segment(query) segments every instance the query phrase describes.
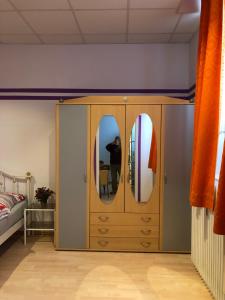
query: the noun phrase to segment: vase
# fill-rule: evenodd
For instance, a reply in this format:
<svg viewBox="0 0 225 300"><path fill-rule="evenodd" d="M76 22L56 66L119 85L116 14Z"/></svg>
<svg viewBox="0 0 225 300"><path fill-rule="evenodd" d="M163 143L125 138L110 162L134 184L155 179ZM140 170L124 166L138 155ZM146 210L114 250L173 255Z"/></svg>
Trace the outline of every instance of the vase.
<svg viewBox="0 0 225 300"><path fill-rule="evenodd" d="M41 202L41 208L44 208L42 209L47 208L47 201L45 202L41 201L40 204Z"/></svg>

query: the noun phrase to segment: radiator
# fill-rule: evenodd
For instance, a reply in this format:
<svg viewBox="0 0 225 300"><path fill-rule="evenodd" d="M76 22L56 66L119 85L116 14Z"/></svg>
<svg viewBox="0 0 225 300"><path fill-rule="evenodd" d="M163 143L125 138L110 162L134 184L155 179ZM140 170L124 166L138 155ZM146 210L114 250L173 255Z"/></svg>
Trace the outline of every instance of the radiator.
<svg viewBox="0 0 225 300"><path fill-rule="evenodd" d="M210 290L212 294L216 300L225 300L224 277L224 238L225 237L213 234L213 215L210 211L203 208L192 208L192 260L196 268Z"/></svg>

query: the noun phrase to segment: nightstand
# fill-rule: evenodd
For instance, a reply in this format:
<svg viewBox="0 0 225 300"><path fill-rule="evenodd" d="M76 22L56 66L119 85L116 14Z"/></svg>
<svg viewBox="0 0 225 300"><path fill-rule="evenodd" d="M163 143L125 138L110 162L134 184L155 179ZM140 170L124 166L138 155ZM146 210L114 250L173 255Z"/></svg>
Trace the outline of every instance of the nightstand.
<svg viewBox="0 0 225 300"><path fill-rule="evenodd" d="M42 212L43 216L47 213L53 214L53 220L54 220L55 204L49 203L44 206L43 206L38 202L37 202L30 204L24 211L24 245L26 245L27 237L27 233L30 232L41 231L41 232L45 231L50 232L54 232L54 221L44 221L45 220L37 221L34 215L38 212Z"/></svg>

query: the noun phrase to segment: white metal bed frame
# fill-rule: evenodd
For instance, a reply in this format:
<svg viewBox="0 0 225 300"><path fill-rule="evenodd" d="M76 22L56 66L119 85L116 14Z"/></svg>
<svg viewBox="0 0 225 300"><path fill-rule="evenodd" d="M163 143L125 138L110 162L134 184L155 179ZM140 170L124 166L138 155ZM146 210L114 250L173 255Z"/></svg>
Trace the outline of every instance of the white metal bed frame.
<svg viewBox="0 0 225 300"><path fill-rule="evenodd" d="M21 193L21 186L23 186L23 194L25 194L28 200L28 204L31 199L31 179L32 177L30 172L26 172L26 176L16 176L10 175L2 171L0 171L0 192L8 192ZM21 218L19 221L12 226L5 232L1 235L0 236L0 245L1 245L12 235L21 228L24 224L24 218Z"/></svg>

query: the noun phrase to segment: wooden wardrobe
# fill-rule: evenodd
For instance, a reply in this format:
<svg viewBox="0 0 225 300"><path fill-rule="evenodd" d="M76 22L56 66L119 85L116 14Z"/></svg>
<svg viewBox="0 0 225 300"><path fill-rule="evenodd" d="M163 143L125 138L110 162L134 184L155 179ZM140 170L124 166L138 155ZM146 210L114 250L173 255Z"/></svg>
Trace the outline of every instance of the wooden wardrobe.
<svg viewBox="0 0 225 300"><path fill-rule="evenodd" d="M148 252L169 251L190 251L191 213L189 202L189 182L191 162L193 121L193 106L188 101L161 96L90 96L82 98L69 100L56 104L56 150L56 176L57 180L55 241L56 249L61 250L134 251ZM117 167L116 177L105 145L117 135L119 136L120 161ZM155 168L149 165L153 157ZM116 138L111 144L116 144Z"/></svg>

